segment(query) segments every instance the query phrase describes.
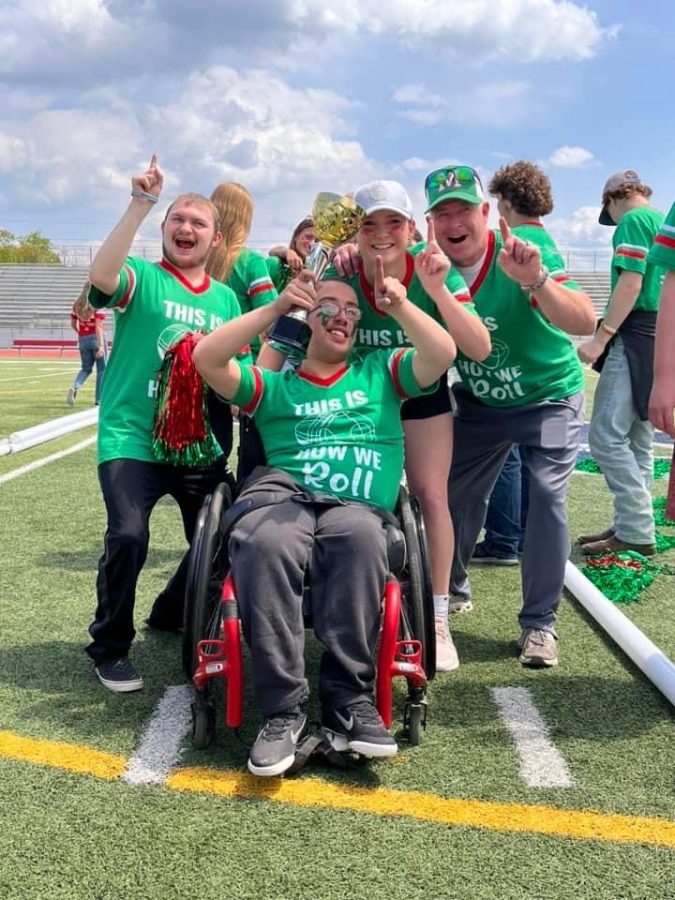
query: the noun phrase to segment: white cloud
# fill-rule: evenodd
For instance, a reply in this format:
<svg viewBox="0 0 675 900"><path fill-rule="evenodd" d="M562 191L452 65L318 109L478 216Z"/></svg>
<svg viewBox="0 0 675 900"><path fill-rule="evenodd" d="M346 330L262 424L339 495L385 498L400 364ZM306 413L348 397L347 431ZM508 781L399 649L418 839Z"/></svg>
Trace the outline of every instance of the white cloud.
<svg viewBox="0 0 675 900"><path fill-rule="evenodd" d="M562 146L554 151L548 162L552 167L561 168L569 168L573 169L586 167L597 164L593 153L584 148L576 146Z"/></svg>
<svg viewBox="0 0 675 900"><path fill-rule="evenodd" d="M553 219L547 222L547 227L559 246L586 249L590 254L596 249L606 251L611 243L613 230L599 224L598 219L600 211L600 206L583 206L574 211L571 217L567 219Z"/></svg>
<svg viewBox="0 0 675 900"><path fill-rule="evenodd" d="M390 46L420 52L449 64L481 64L495 60L523 63L584 60L594 56L603 42L615 33L615 29L601 26L595 13L571 0L488 0L429 0L412 4L407 0L390 0L383 9L381 0L343 0L337 9L322 0L193 0L189 6L180 0L114 0L24 0L0 9L0 70L14 82L22 79L41 84L100 84L123 73L129 78L150 70L156 75L212 65L226 55L231 65L240 62L285 68L302 66L315 70L323 65L329 47L328 59L356 50L369 51L374 40Z"/></svg>
<svg viewBox="0 0 675 900"><path fill-rule="evenodd" d="M391 100L404 107L398 112L399 116L420 125L431 126L447 123L455 125L487 125L504 128L523 122L539 108L541 102L530 83L518 80L503 80L466 87L456 94L450 93L444 96L417 83L404 85L395 90Z"/></svg>

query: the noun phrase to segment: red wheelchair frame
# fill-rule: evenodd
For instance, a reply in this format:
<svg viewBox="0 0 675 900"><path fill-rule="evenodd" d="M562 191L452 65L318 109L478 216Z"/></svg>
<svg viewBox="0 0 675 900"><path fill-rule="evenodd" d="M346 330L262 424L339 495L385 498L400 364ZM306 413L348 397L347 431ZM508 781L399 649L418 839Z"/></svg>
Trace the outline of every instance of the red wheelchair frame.
<svg viewBox="0 0 675 900"><path fill-rule="evenodd" d="M215 708L209 697L210 684L215 678L224 680L225 724L236 731L242 725L244 675L240 625L234 580L226 568L226 536L221 533L220 522L227 507L229 488L222 484L205 502L196 526L188 578L183 650L183 668L196 687L193 708L193 743L199 748L209 745L215 728ZM433 627L433 596L429 579L423 523L416 503L402 486L398 506L405 549L398 561L390 560L390 568L399 570L387 576L382 604L382 624L376 664L376 704L384 723L389 729L393 720L393 678L405 678L408 686L404 715L404 732L411 744L419 744L426 721L426 683L435 674L435 641ZM222 582L217 602L210 601L214 577ZM391 557L396 557L401 533L392 527L395 534ZM407 588L407 596L402 590L402 584Z"/></svg>

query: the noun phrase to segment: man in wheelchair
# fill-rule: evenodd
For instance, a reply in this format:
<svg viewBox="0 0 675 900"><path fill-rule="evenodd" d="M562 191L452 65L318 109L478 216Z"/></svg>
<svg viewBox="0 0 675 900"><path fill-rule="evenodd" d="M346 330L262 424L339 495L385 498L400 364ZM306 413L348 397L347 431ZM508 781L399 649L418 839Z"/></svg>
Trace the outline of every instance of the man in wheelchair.
<svg viewBox="0 0 675 900"><path fill-rule="evenodd" d="M234 319L201 340L194 352L195 367L217 392L255 418L269 465L257 468L246 481L238 499L252 498L252 509L235 523L228 546L244 635L250 650L255 694L264 722L250 751L248 769L258 776L278 776L293 765L297 745L308 732L307 703L309 694L304 665L303 585L308 574L314 632L325 647L318 678L323 724L335 748L374 757L393 756L397 751L396 742L384 725L373 700L375 672L374 652L379 630L381 601L388 569L385 525L395 505L403 469L403 435L398 408L405 398L430 392L452 363L457 349L449 332L406 299L405 287L395 278L385 278L380 258L374 299L379 309L397 319L413 347L372 352L363 359L349 359L360 315L357 298L349 284L333 281L314 282L308 273L297 279L271 304ZM306 357L297 371L272 372L236 361L237 351L293 307L306 309L312 334ZM434 243L416 257L417 274L431 297L443 287L450 263Z"/></svg>

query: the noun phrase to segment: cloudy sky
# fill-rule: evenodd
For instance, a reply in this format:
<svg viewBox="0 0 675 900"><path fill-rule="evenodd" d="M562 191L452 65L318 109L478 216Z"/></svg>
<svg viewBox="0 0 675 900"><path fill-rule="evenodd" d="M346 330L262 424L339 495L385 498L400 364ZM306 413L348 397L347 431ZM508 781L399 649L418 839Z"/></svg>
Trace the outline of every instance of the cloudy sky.
<svg viewBox="0 0 675 900"><path fill-rule="evenodd" d="M528 157L545 166L553 182L557 208L547 222L562 247L605 247L611 232L596 224L600 190L608 173L633 166L654 189L654 203L665 209L675 197L675 106L670 95L675 6L672 0L588 0L387 0L45 0L0 0L0 226L19 234L37 229L57 243L86 243L102 239L125 207L131 173L143 170L153 150L166 173L166 199L180 190L210 191L219 181L236 180L254 194L256 210L250 245L262 250L287 238L319 189L345 192L377 177L400 179L410 191L419 221L423 221L423 178L437 164L460 162L476 166L487 179L505 161ZM145 223L140 238L156 239L162 204Z"/></svg>

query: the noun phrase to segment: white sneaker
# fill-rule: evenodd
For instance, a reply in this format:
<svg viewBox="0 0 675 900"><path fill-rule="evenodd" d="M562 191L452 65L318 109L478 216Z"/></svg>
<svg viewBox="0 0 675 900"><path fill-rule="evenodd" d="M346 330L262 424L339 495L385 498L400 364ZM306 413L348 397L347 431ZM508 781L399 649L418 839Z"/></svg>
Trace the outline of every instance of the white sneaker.
<svg viewBox="0 0 675 900"><path fill-rule="evenodd" d="M448 605L448 612L453 614L470 612L473 608L471 600L462 600L458 599L454 600L451 599Z"/></svg>
<svg viewBox="0 0 675 900"><path fill-rule="evenodd" d="M456 670L460 665L457 652L446 620L442 617L435 617L435 624L436 650L436 668L437 672L450 672Z"/></svg>
<svg viewBox="0 0 675 900"><path fill-rule="evenodd" d="M66 401L69 407L74 407L77 391L75 388L72 387L68 389Z"/></svg>

